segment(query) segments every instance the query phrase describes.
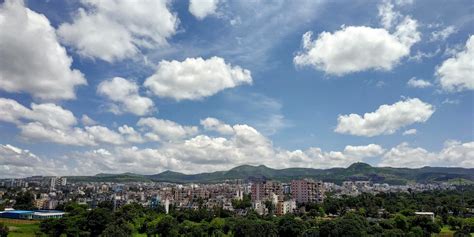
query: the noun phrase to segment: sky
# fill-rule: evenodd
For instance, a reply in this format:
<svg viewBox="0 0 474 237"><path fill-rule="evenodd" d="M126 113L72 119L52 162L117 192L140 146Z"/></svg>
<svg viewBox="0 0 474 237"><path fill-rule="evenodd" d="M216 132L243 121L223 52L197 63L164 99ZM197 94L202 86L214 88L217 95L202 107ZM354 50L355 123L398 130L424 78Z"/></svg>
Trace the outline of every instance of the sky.
<svg viewBox="0 0 474 237"><path fill-rule="evenodd" d="M191 174L229 169L242 164L263 165L274 168L302 167L315 168L346 167L355 162L365 162L374 166L416 168L425 166L474 167L474 3L469 0L444 1L410 0L358 1L291 0L259 1L203 0L165 1L72 0L26 1L0 1L0 177L21 177L35 175L87 175L128 172L154 174L169 170Z"/></svg>

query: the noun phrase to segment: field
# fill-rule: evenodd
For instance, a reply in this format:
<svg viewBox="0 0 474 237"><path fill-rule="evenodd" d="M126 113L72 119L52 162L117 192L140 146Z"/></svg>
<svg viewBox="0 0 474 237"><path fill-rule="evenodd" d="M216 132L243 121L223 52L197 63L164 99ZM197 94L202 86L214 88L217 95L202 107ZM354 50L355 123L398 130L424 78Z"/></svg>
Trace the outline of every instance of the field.
<svg viewBox="0 0 474 237"><path fill-rule="evenodd" d="M442 228L440 233L438 234L434 234L431 236L436 237L453 237L455 231L453 231L448 227L450 226L443 226L443 228ZM471 237L474 237L474 233L471 233Z"/></svg>
<svg viewBox="0 0 474 237"><path fill-rule="evenodd" d="M0 222L5 223L9 228L10 232L8 236L11 237L28 237L35 236L35 232L39 232L39 222L37 221L12 219L0 218Z"/></svg>

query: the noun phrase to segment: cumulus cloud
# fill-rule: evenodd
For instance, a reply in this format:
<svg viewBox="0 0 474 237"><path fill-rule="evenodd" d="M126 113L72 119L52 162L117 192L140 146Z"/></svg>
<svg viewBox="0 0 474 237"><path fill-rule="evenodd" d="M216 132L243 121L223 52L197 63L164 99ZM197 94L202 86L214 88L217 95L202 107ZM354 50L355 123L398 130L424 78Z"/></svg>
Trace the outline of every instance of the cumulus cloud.
<svg viewBox="0 0 474 237"><path fill-rule="evenodd" d="M439 82L443 90L450 92L456 92L468 90L474 90L474 36L470 36L466 43L464 50L460 51L450 58L444 61L436 70L436 75L439 79Z"/></svg>
<svg viewBox="0 0 474 237"><path fill-rule="evenodd" d="M89 126L98 124L99 123L88 116L89 115L83 114L81 118L81 121L84 126Z"/></svg>
<svg viewBox="0 0 474 237"><path fill-rule="evenodd" d="M119 133L123 136L126 141L133 143L141 143L145 142L145 140L139 132L137 131L132 127L127 125L123 125L118 128Z"/></svg>
<svg viewBox="0 0 474 237"><path fill-rule="evenodd" d="M15 1L9 0L0 5L0 50L0 88L5 91L10 92L23 92L31 94L35 99L48 100L75 99L75 86L87 84L86 80L81 72L75 69L71 69L72 60L67 54L65 48L58 43L54 28L50 24L49 20L43 15L35 12L27 8L23 5L23 1Z"/></svg>
<svg viewBox="0 0 474 237"><path fill-rule="evenodd" d="M378 166L404 167L411 167L416 168L426 166L445 166L468 167L474 167L474 142L470 142L462 143L458 141L447 141L445 144L443 149L439 152L430 152L425 149L418 147L412 147L407 143L403 143L389 150L383 157Z"/></svg>
<svg viewBox="0 0 474 237"><path fill-rule="evenodd" d="M204 170L209 171L226 170L242 164L260 165L262 164L275 168L302 167L320 168L339 167L346 167L355 162L363 162L374 157L383 157L378 166L418 167L427 165L436 166L458 166L473 167L472 159L474 154L474 142L463 143L456 141L447 141L443 150L438 153L430 152L425 149L410 147L406 142L387 150L376 144L352 146L348 145L341 151L325 151L318 147L311 147L305 150L291 150L275 147L269 138L264 136L254 128L245 124L228 125L219 120L220 125L231 128L234 132L224 137L199 134L184 138L171 141L161 141L161 145L155 148L140 148L126 144L120 145L96 148L91 150L70 152L53 164L45 164L41 162L34 167L39 170L48 166L55 167L64 167L63 170L55 168L57 173L67 171L69 175L74 174L87 174L91 175L101 172L132 172L150 174L161 172L165 170L175 170L187 173L199 173ZM5 157L2 157L2 147L0 147L0 169L14 169L15 164L21 168L23 163L19 161L14 164L10 161L4 161ZM141 134L131 127L124 125L119 128L119 134L133 136ZM17 154L22 151L17 148L9 148L9 152ZM108 136L104 136L103 139L118 140ZM99 133L107 133L98 128L94 128ZM209 118L202 121L211 121ZM173 126L182 126L177 123ZM37 164L32 161L28 164ZM124 135L125 139L131 138ZM216 124L214 120L211 124ZM6 165L1 166L2 162Z"/></svg>
<svg viewBox="0 0 474 237"><path fill-rule="evenodd" d="M380 145L374 144L368 144L370 145L362 146L349 146L351 145L346 146L343 153L349 156L360 157L375 157L380 155L384 153L385 149L383 149Z"/></svg>
<svg viewBox="0 0 474 237"><path fill-rule="evenodd" d="M188 11L198 19L201 20L210 15L216 14L216 12L219 2L219 0L190 0L189 7Z"/></svg>
<svg viewBox="0 0 474 237"><path fill-rule="evenodd" d="M34 173L40 173L36 166L41 165L41 161L39 157L32 153L26 150L7 144L6 145L0 144L0 177L5 178L30 176Z"/></svg>
<svg viewBox="0 0 474 237"><path fill-rule="evenodd" d="M401 128L416 123L426 122L431 116L435 110L433 106L418 99L417 97L413 99L405 99L407 100L397 102L391 105L382 105L374 112L366 113L362 116L357 114L339 115L338 120L338 124L335 131L339 133L370 137L385 134L392 134Z"/></svg>
<svg viewBox="0 0 474 237"><path fill-rule="evenodd" d="M82 120L84 128L77 126L77 120L72 112L57 105L49 103L41 104L31 103L31 109L26 107L11 99L0 98L0 121L12 123L16 124L20 131L21 137L26 140L46 142L51 142L59 144L81 146L95 146L102 144L122 145L130 143L141 143L145 141L133 128L126 125L119 127L118 132L103 126L96 125L96 122L83 115Z"/></svg>
<svg viewBox="0 0 474 237"><path fill-rule="evenodd" d="M416 129L410 129L405 131L404 130L403 135L414 135L418 132L417 131Z"/></svg>
<svg viewBox="0 0 474 237"><path fill-rule="evenodd" d="M226 124L219 120L215 118L213 118L209 117L205 119L200 121L200 123L204 128L205 130L214 131L224 135L229 135L234 133L234 131L233 129L230 125Z"/></svg>
<svg viewBox="0 0 474 237"><path fill-rule="evenodd" d="M81 153L77 152L70 157L86 165L88 173L92 174L109 169L116 172L122 172L129 171L143 173L156 173L169 169L189 173L196 173L204 170L209 171L226 170L242 164L258 165L263 164L274 168L303 167L323 168L332 167L346 167L354 162L381 155L385 151L380 145L370 144L366 146L348 146L342 151L331 151L327 152L315 146L304 151L300 150L292 151L274 147L270 140L252 127L244 124L228 125L220 122L224 125L230 126L234 131L233 135L226 137L202 135L202 134L183 140L163 143L159 148L154 149L146 148L142 149L134 147L127 148L123 147L116 147L108 150L100 149Z"/></svg>
<svg viewBox="0 0 474 237"><path fill-rule="evenodd" d="M114 77L114 78L107 80L101 82L98 86L97 90L98 94L102 95L106 97L110 100L118 104L114 104L112 112L116 113L129 112L138 115L142 116L150 113L153 109L154 104L152 100L148 98L139 95L139 87L135 82L127 80L123 78L119 77Z"/></svg>
<svg viewBox="0 0 474 237"><path fill-rule="evenodd" d="M51 127L56 128L63 129L76 124L77 122L72 112L54 104L49 103L43 104L39 104L31 103L31 109L29 109L20 104L16 101L11 99L0 98L0 121L11 122L11 123L20 124L25 120L32 120L40 122Z"/></svg>
<svg viewBox="0 0 474 237"><path fill-rule="evenodd" d="M170 1L166 0L158 0L160 1L149 0L133 2L128 1L110 0L105 1L95 0L87 0L83 2L84 8L80 8L73 18L73 23L64 23L59 26L58 33L62 41L68 45L74 47L79 54L85 57L92 57L101 59L110 62L132 57L139 53L141 48L152 48L167 46L167 39L175 34L179 23L179 21L175 13L171 12L169 8Z"/></svg>
<svg viewBox="0 0 474 237"><path fill-rule="evenodd" d="M183 126L173 121L154 118L152 117L147 118L141 118L136 124L144 130L149 132L145 134L150 140L160 141L164 139L165 140L176 140L188 137L194 135L198 133L198 128L194 126Z"/></svg>
<svg viewBox="0 0 474 237"><path fill-rule="evenodd" d="M409 55L411 46L420 40L420 34L417 30L417 21L408 16L403 17L393 11L393 6L386 0L379 8L379 14L382 19L382 25L387 28L375 28L364 26L343 26L340 30L333 32L324 32L320 33L316 40L312 40L312 36L313 32L309 31L304 34L302 38L302 49L294 58L294 64L298 66L311 66L326 73L339 76L350 73L371 70L390 70L398 64L402 58ZM399 22L393 31L389 31L395 21Z"/></svg>
<svg viewBox="0 0 474 237"><path fill-rule="evenodd" d="M118 133L107 128L108 127L99 126L95 126L85 127L85 131L95 139L93 140L99 142L103 143L107 143L117 145L123 144L124 142L122 136Z"/></svg>
<svg viewBox="0 0 474 237"><path fill-rule="evenodd" d="M181 62L175 60L171 61L163 60L158 64L156 72L145 80L144 86L151 90L156 96L172 98L176 100L184 100L182 99L194 100L201 99L215 94L225 89L234 87L245 84L252 84L252 78L249 70L243 69L239 66L233 66L225 62L223 58L213 57L208 59L198 58L188 58Z"/></svg>
<svg viewBox="0 0 474 237"><path fill-rule="evenodd" d="M425 80L419 79L415 78L417 77L412 77L407 83L408 86L414 88L423 88L430 87L432 86L431 82Z"/></svg>
<svg viewBox="0 0 474 237"><path fill-rule="evenodd" d="M17 126L20 130L20 134L24 139L32 141L45 142L50 142L58 144L68 145L83 146L94 146L98 144L93 140L95 138L82 129L77 127L73 127L65 129L60 129L48 126L43 124L39 122L30 122Z"/></svg>

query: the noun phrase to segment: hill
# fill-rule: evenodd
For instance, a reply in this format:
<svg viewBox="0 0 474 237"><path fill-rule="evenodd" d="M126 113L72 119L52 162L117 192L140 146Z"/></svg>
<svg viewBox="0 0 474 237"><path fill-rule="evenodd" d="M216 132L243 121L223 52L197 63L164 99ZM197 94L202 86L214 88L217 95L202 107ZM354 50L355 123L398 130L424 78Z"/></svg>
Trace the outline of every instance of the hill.
<svg viewBox="0 0 474 237"><path fill-rule="evenodd" d="M474 182L474 169L442 167L426 167L414 169L407 168L373 167L368 164L358 162L346 168L317 169L309 168L299 168L273 169L262 165L258 166L244 165L236 167L227 171L218 171L209 173L189 174L185 174L168 170L154 175L143 175L131 173L113 174L106 174L102 173L94 176L72 176L68 177L69 181L74 182L82 181L85 182L148 182L152 181L161 182L184 183L213 183L237 179L247 180L262 179L268 179L282 181L289 181L293 179L304 178L311 178L321 180L328 182L341 183L346 180L369 180L374 182L394 184L403 184L415 182L421 183L444 182L455 182L458 180L463 180L463 182Z"/></svg>
<svg viewBox="0 0 474 237"><path fill-rule="evenodd" d="M193 182L209 183L235 179L243 179L264 178L282 181L287 181L297 178L311 178L318 179L330 182L340 183L346 180L368 180L376 182L383 182L393 184L404 184L410 182L418 182L422 183L451 181L455 179L461 179L474 181L474 169L437 167L425 167L417 169L382 167L373 167L368 164L362 163L355 163L347 168L315 169L309 168L299 168L273 169L262 165L258 166L253 166L247 165L239 166L227 171L220 171L209 173L194 174L190 175L169 171L153 175L147 176L150 180L158 181L182 183Z"/></svg>

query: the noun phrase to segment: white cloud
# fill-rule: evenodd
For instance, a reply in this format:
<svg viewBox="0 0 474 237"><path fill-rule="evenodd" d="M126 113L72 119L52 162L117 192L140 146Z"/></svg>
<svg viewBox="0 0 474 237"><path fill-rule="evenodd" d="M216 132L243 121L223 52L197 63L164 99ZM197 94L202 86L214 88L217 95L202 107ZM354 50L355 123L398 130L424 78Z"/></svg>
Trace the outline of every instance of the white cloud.
<svg viewBox="0 0 474 237"><path fill-rule="evenodd" d="M380 145L374 144L368 144L370 145L362 146L351 146L349 145L345 147L344 152L347 156L360 157L375 157L383 154L386 151Z"/></svg>
<svg viewBox="0 0 474 237"><path fill-rule="evenodd" d="M125 137L126 140L132 143L141 143L145 142L145 140L140 133L135 130L134 128L127 125L124 125L120 127L119 126L118 130L121 135Z"/></svg>
<svg viewBox="0 0 474 237"><path fill-rule="evenodd" d="M452 104L456 105L460 103L460 100L456 99L452 99L446 98L447 99L443 100L442 104Z"/></svg>
<svg viewBox="0 0 474 237"><path fill-rule="evenodd" d="M200 121L200 123L204 128L205 129L211 131L215 131L223 135L229 135L234 134L234 130L233 129L230 125L226 124L219 120L215 118L214 118L209 117L205 119Z"/></svg>
<svg viewBox="0 0 474 237"><path fill-rule="evenodd" d="M338 124L335 130L335 132L360 136L365 136L370 137L385 134L392 134L402 127L415 123L419 123L427 121L435 111L433 106L418 99L417 97L413 99L409 99L397 102L391 105L382 105L374 112L366 113L362 116L357 114L339 115L338 120Z"/></svg>
<svg viewBox="0 0 474 237"><path fill-rule="evenodd" d="M438 153L430 152L422 148L412 148L406 142L392 148L387 151L378 144L370 144L363 146L347 146L341 151L325 151L317 147L311 147L306 150L288 150L273 146L270 140L252 127L244 124L237 124L229 127L235 132L227 137L215 137L199 134L193 137L170 141L162 141L161 145L156 148L147 148L127 147L126 144L91 150L70 152L54 164L41 162L34 166L36 173L43 173L43 169L49 166L57 173L66 172L70 174L90 175L102 172L133 172L145 174L151 174L161 172L169 169L187 173L198 173L208 171L226 170L242 164L258 165L262 164L275 168L302 167L320 168L339 167L346 167L355 162L364 162L371 158L381 156L382 160L376 165L383 166L420 167L425 165L438 166L457 166L474 167L473 159L474 155L474 142L462 143L455 141L447 141L443 150ZM131 127L124 125L119 128L119 132L127 138L140 134ZM6 163L3 159L2 147L0 147L0 169L15 169L15 164ZM18 148L9 148L10 153L26 153ZM103 139L121 141L118 137L104 135ZM104 134L110 133L97 128L97 133ZM17 161L18 167L23 168L22 161ZM170 132L170 134L179 134L180 132ZM174 127L183 125L173 124ZM28 164L37 164L32 161Z"/></svg>
<svg viewBox="0 0 474 237"><path fill-rule="evenodd" d="M75 99L75 86L87 84L86 80L81 72L71 68L72 60L67 54L65 49L58 43L54 29L50 24L49 20L43 15L24 7L23 2L19 1L8 0L0 6L0 88L5 91L10 92L25 92L30 94L35 98L45 100Z"/></svg>
<svg viewBox="0 0 474 237"><path fill-rule="evenodd" d="M29 123L18 125L18 127L20 130L20 134L24 139L32 141L43 142L50 142L58 144L80 146L94 146L98 144L94 141L94 137L82 129L77 127L65 129L61 129L48 126L43 124L39 122L29 122Z"/></svg>
<svg viewBox="0 0 474 237"><path fill-rule="evenodd" d="M441 30L432 32L431 35L430 41L444 41L452 34L457 32L457 29L453 26L449 26Z"/></svg>
<svg viewBox="0 0 474 237"><path fill-rule="evenodd" d="M25 120L30 120L37 121L54 128L64 129L77 123L76 119L72 113L72 112L54 104L49 103L45 104L39 104L31 103L31 110L25 107L14 100L2 98L0 98L0 121L11 122L11 123L20 124Z"/></svg>
<svg viewBox="0 0 474 237"><path fill-rule="evenodd" d="M166 0L160 0L130 1L108 0L104 1L96 0L84 0L83 4L85 8L80 8L74 17L72 23L64 23L59 26L58 33L63 42L74 47L81 56L99 58L106 61L111 62L135 56L139 52L141 48L153 48L167 46L167 39L174 35L176 32L179 21L175 13L172 13L169 8L170 1Z"/></svg>
<svg viewBox="0 0 474 237"><path fill-rule="evenodd" d="M194 100L201 99L215 94L225 89L235 87L244 84L252 84L252 78L249 70L243 69L239 66L234 66L225 63L224 59L217 57L213 57L206 60L202 58L188 58L182 62L176 61L168 61L164 60L160 62L155 73L145 80L144 86L150 89L156 95L162 97L168 97L177 100L181 100L185 99Z"/></svg>
<svg viewBox="0 0 474 237"><path fill-rule="evenodd" d="M28 116L31 112L29 109L20 104L16 101L11 99L1 98L0 99L0 121L8 122L11 123L20 124L22 119Z"/></svg>
<svg viewBox="0 0 474 237"><path fill-rule="evenodd" d="M43 104L38 104L32 103L31 109L25 107L14 100L8 99L0 98L0 121L12 123L16 124L20 131L21 137L27 140L79 146L95 146L101 144L124 145L130 143L141 143L145 141L138 132L132 127L125 125L119 127L117 132L103 126L98 126L96 122L91 119L86 115L83 115L82 122L85 126L85 128L77 127L77 120L72 112L54 104L49 103Z"/></svg>
<svg viewBox="0 0 474 237"><path fill-rule="evenodd" d="M118 109L116 110L111 110L116 113L129 112L138 115L142 116L150 113L153 109L154 104L152 100L146 97L139 96L139 87L135 82L126 80L126 79L119 77L114 77L114 78L107 80L101 82L98 86L97 90L98 94L105 96L112 101L119 104L113 107Z"/></svg>
<svg viewBox="0 0 474 237"><path fill-rule="evenodd" d="M6 145L0 144L0 178L24 177L42 173L44 174L42 167L37 167L42 165L42 160L37 156L29 151L7 144Z"/></svg>
<svg viewBox="0 0 474 237"><path fill-rule="evenodd" d="M381 23L384 28L388 29L392 28L393 24L401 17L402 17L400 13L396 11L394 11L394 6L390 1L386 0L379 4L378 7L378 14L381 19Z"/></svg>
<svg viewBox="0 0 474 237"><path fill-rule="evenodd" d="M390 34L387 30L380 28L373 28L362 26L349 26L333 33L327 32L321 33L315 41L311 40L312 32L306 32L303 36L303 49L295 56L294 61L295 65L300 66L312 66L329 74L340 75L372 69L381 70L390 70L404 57L409 55L411 46L421 38L416 30L416 21L408 19L397 27L397 32Z"/></svg>
<svg viewBox="0 0 474 237"><path fill-rule="evenodd" d="M413 135L417 134L417 130L415 129L410 129L405 131L404 130L403 135Z"/></svg>
<svg viewBox="0 0 474 237"><path fill-rule="evenodd" d="M194 126L183 126L175 122L168 120L159 119L151 117L146 118L141 118L137 123L142 129L150 131L147 135L152 140L160 141L167 140L177 140L185 138L194 135L198 133L198 128Z"/></svg>
<svg viewBox="0 0 474 237"><path fill-rule="evenodd" d="M219 2L219 0L190 0L189 7L189 12L193 15L198 19L201 20L210 15L212 15L216 14L216 12Z"/></svg>
<svg viewBox="0 0 474 237"><path fill-rule="evenodd" d="M436 69L436 75L439 79L439 82L443 90L450 92L462 91L467 90L474 90L474 36L470 36L466 43L464 50L459 52L453 57L446 60Z"/></svg>
<svg viewBox="0 0 474 237"><path fill-rule="evenodd" d="M106 127L96 125L96 126L85 127L85 131L92 136L95 141L103 143L107 143L117 145L123 144L124 142L122 136L118 133L109 129Z"/></svg>
<svg viewBox="0 0 474 237"><path fill-rule="evenodd" d="M302 38L302 49L294 58L294 64L298 66L311 66L317 69L333 75L341 76L345 74L369 70L382 70L389 71L399 63L402 58L409 56L410 52L411 46L420 40L420 34L417 30L417 21L407 16L404 17L399 13L393 10L394 6L389 1L385 1L378 6L381 19L381 23L384 28L375 28L364 26L343 26L340 30L333 32L324 32L320 33L316 40L312 40L312 31L306 32ZM396 22L397 24L394 30L391 30Z"/></svg>
<svg viewBox="0 0 474 237"><path fill-rule="evenodd" d="M430 87L432 86L431 82L425 80L419 79L415 78L417 77L412 77L407 83L408 86L414 88L423 88Z"/></svg>
<svg viewBox="0 0 474 237"><path fill-rule="evenodd" d="M438 47L435 51L429 52L423 52L419 50L413 55L409 56L408 60L410 61L421 62L423 59L428 58L432 58L437 55L441 52L441 48Z"/></svg>
<svg viewBox="0 0 474 237"><path fill-rule="evenodd" d="M20 148L10 145L9 144L5 145L0 144L0 167L3 166L29 167L33 167L39 163L40 159L35 155L27 150L24 150Z"/></svg>
<svg viewBox="0 0 474 237"><path fill-rule="evenodd" d="M81 121L84 126L89 126L98 124L99 123L88 116L89 115L83 114L81 118Z"/></svg>
<svg viewBox="0 0 474 237"><path fill-rule="evenodd" d="M412 147L407 143L403 143L393 148L384 155L379 166L404 167L409 167L416 168L426 166L445 166L468 167L474 167L474 142L469 142L463 143L456 141L448 141L440 152L437 153L428 151L419 147Z"/></svg>

